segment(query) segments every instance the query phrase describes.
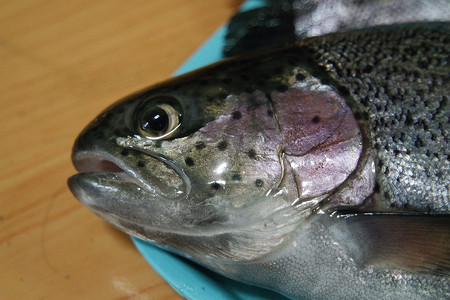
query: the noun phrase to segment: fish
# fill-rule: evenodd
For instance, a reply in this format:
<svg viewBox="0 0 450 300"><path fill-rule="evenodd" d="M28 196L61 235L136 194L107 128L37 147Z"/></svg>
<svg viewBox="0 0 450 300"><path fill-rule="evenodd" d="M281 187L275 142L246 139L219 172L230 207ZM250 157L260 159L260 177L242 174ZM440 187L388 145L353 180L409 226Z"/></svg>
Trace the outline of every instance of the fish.
<svg viewBox="0 0 450 300"><path fill-rule="evenodd" d="M251 9L240 11L231 18L227 27L225 43L223 53L225 57L229 57L240 54L252 52L292 43L298 40L326 34L366 28L382 25L390 25L417 22L448 22L450 14L450 4L445 0L431 0L427 1L419 0L299 0L254 0Z"/></svg>
<svg viewBox="0 0 450 300"><path fill-rule="evenodd" d="M108 107L81 132L73 147L72 160L78 172L67 180L73 194L91 211L118 229L178 254L229 278L274 290L293 299L449 299L450 248L448 119L450 26L446 21L375 27L328 34L299 41L287 46L230 58L152 86L122 99Z"/></svg>

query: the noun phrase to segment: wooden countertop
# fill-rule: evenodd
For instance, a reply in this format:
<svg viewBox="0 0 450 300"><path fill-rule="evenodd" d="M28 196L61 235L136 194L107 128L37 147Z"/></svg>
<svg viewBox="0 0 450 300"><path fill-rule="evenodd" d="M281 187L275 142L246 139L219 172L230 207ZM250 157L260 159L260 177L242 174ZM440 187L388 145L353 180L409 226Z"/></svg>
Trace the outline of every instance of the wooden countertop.
<svg viewBox="0 0 450 300"><path fill-rule="evenodd" d="M182 299L152 269L134 247L128 236L110 227L83 207L72 195L66 185L67 178L75 172L70 160L70 153L73 141L82 128L103 109L114 101L137 90L167 78L222 24L235 12L242 1L234 0L135 0L64 1L60 0L18 0L0 2L0 138L0 299Z"/></svg>

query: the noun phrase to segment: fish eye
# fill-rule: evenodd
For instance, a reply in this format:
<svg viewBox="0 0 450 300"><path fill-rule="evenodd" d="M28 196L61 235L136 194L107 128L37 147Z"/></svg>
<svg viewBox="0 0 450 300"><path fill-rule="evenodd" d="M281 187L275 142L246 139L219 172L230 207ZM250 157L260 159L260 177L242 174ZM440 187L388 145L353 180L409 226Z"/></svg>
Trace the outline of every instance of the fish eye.
<svg viewBox="0 0 450 300"><path fill-rule="evenodd" d="M171 105L167 103L160 104L148 105L138 114L138 127L141 134L151 139L156 140L161 140L166 139L173 135L181 125L179 112Z"/></svg>

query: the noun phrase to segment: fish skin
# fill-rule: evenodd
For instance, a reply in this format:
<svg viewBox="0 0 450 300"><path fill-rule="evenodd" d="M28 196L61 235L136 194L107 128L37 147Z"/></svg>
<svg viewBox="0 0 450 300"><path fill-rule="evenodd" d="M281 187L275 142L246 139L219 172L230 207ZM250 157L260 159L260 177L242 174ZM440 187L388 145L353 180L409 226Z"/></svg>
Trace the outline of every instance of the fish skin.
<svg viewBox="0 0 450 300"><path fill-rule="evenodd" d="M342 299L346 298L383 299L446 299L450 296L449 275L448 124L449 24L437 23L378 28L315 38L286 47L259 54L234 58L168 81L127 97L107 109L82 132L74 145L73 162L81 173L69 178L69 186L76 197L95 213L120 229L185 256L219 273L234 279L270 288L297 299ZM405 220L418 216L426 219L437 213L442 219L442 228L435 230L443 254L428 271L415 271L416 266L401 268L373 262L372 242L364 228L376 230L375 222L358 222L368 216L377 222L377 214ZM182 112L182 125L171 139L159 141L150 140L141 135L135 126L137 115L158 101L171 102ZM344 164L342 168L317 169L324 177L316 178L309 189L304 188L301 172L305 156L315 163L337 158ZM307 123L305 134L296 131L292 116L298 113L299 121L304 115L297 108L285 104L297 98L304 102L312 124L318 115L322 129ZM410 226L422 222L392 221L383 226L387 233L396 230L395 225ZM309 98L333 104L333 109L322 110L308 102ZM358 217L344 221L335 214L349 211ZM325 184L323 178L343 178L333 186ZM314 137L299 145L291 139L292 135L297 138ZM405 256L406 249L394 249L399 257ZM404 233L416 242L414 234Z"/></svg>

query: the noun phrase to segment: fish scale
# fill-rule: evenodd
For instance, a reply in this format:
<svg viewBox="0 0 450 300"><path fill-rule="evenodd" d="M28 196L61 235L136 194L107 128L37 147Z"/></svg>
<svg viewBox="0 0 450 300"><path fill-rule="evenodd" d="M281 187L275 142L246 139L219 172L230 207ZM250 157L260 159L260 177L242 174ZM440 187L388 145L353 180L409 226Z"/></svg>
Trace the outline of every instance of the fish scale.
<svg viewBox="0 0 450 300"><path fill-rule="evenodd" d="M448 140L448 98L447 93L449 78L448 66L449 38L447 25L437 25L436 29L417 31L413 29L394 31L387 33L381 29L375 36L362 33L350 37L343 35L321 40L317 43L310 43L307 47L314 55L314 62L325 68L330 77L340 86L348 86L352 96L357 102L356 110L368 118L360 121L370 128L372 145L377 151L377 178L380 197L384 198L384 209L393 208L442 213L449 211L448 186L449 181ZM367 45L362 52L352 45L361 43Z"/></svg>

